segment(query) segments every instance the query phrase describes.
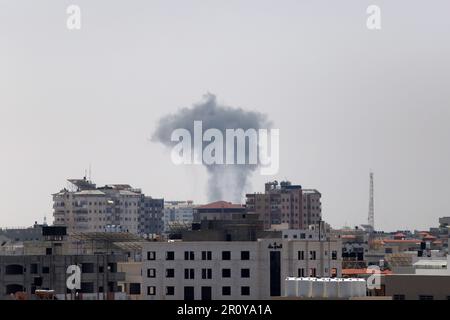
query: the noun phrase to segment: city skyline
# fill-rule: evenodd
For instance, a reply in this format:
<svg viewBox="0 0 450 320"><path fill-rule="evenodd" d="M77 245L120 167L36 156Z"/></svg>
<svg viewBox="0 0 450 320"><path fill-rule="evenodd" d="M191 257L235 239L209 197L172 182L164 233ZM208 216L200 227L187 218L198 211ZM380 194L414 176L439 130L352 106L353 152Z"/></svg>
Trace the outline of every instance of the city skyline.
<svg viewBox="0 0 450 320"><path fill-rule="evenodd" d="M448 88L450 69L449 21L450 3L438 0L431 6L419 1L378 1L382 11L382 30L370 31L366 26L368 1L316 1L312 3L286 0L283 5L275 6L269 1L230 1L212 4L191 0L170 5L163 1L119 3L79 1L83 20L81 30L70 31L66 29L67 4L42 1L38 7L30 1L0 3L0 70L0 145L2 149L0 164L0 226L28 226L52 212L52 194L64 187L67 178L80 178L91 165L93 180L100 184L127 183L140 188L148 195L169 200L193 200L197 203L206 203L206 169L198 166L175 166L163 146L150 140L158 119L183 107L190 107L208 92L215 94L220 103L266 114L280 132L280 171L270 178L254 172L244 192L263 192L267 180L288 180L322 192L323 218L334 227L366 224L369 205L369 171L375 172L375 226L381 230L425 229L450 212L448 192L450 178L448 140L450 133L450 95Z"/></svg>

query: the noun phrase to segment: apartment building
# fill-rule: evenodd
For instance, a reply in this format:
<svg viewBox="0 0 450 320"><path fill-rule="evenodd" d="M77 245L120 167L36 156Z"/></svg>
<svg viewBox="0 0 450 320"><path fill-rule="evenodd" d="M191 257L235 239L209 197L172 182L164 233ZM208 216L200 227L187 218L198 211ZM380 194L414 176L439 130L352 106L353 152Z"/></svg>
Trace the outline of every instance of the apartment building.
<svg viewBox="0 0 450 320"><path fill-rule="evenodd" d="M268 299L272 297L281 296L284 291L284 278L291 276L299 276L326 277L341 276L341 261L340 244L338 240L319 241L297 240L287 240L279 239L260 239L256 241L196 241L148 242L143 245L143 298L151 300L172 299L197 300L222 299Z"/></svg>
<svg viewBox="0 0 450 320"><path fill-rule="evenodd" d="M303 214L304 219L305 223L304 222L305 226L314 225L318 224L321 220L322 216L321 193L314 189L302 189Z"/></svg>
<svg viewBox="0 0 450 320"><path fill-rule="evenodd" d="M53 195L54 221L54 225L59 226L66 226L69 233L78 232L129 232L135 234L144 234L161 233L163 229L163 199L154 199L143 194L140 189L133 188L129 185L121 184L107 185L103 187L98 187L93 183L85 178L81 179L69 179L70 188L65 188Z"/></svg>
<svg viewBox="0 0 450 320"><path fill-rule="evenodd" d="M309 189L303 190L300 185L293 185L288 181L278 183L278 181L265 183L265 193L246 194L246 202L247 212L252 213L257 213L264 222L264 228L269 229L279 225L286 225L288 229L305 229L310 225L318 224L321 220L321 195L317 190Z"/></svg>
<svg viewBox="0 0 450 320"><path fill-rule="evenodd" d="M139 216L138 233L149 237L162 234L164 230L164 199L157 199L141 194L138 211Z"/></svg>
<svg viewBox="0 0 450 320"><path fill-rule="evenodd" d="M81 289L77 290L79 297L85 296L85 298L96 299L112 299L118 290L117 282L125 280L125 274L117 272L117 263L121 261L125 261L126 256L118 255L52 255L47 255L0 256L0 299L7 299L11 294L24 293L30 300L37 290L54 290L54 293L61 299L69 299L73 298L67 289L66 282L68 276L66 272L67 268L72 265L78 265L81 269Z"/></svg>

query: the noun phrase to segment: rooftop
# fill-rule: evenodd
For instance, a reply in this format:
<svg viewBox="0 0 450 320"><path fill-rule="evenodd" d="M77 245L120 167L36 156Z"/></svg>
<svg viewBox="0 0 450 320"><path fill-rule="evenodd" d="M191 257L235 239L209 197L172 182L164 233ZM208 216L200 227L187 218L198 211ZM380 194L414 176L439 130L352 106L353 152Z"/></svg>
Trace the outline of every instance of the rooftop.
<svg viewBox="0 0 450 320"><path fill-rule="evenodd" d="M204 205L202 205L195 208L200 209L240 209L244 208L243 205L239 204L234 204L230 202L222 201L217 201Z"/></svg>

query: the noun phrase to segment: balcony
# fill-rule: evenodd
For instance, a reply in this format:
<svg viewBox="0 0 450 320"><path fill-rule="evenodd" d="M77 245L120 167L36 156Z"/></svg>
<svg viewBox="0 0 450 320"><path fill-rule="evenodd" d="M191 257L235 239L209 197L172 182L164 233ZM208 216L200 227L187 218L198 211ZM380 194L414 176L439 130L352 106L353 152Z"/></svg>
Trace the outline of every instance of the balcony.
<svg viewBox="0 0 450 320"><path fill-rule="evenodd" d="M53 204L53 208L56 209L64 209L65 207L65 203L56 202Z"/></svg>
<svg viewBox="0 0 450 320"><path fill-rule="evenodd" d="M73 210L74 215L75 214L80 214L85 215L83 214L88 214L88 210L87 207L79 207Z"/></svg>

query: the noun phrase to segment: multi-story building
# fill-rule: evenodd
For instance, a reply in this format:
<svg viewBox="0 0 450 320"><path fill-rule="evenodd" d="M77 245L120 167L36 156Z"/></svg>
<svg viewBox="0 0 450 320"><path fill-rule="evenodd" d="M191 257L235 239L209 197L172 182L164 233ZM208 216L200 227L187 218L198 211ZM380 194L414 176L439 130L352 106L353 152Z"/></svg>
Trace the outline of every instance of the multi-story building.
<svg viewBox="0 0 450 320"><path fill-rule="evenodd" d="M246 194L246 205L248 213L255 213L259 214L261 220L264 221L264 228L269 229L279 225L286 225L288 229L305 229L310 225L320 224L321 218L321 194L316 190L303 190L300 185L293 185L287 181L283 181L279 185L277 181L265 183L265 193Z"/></svg>
<svg viewBox="0 0 450 320"><path fill-rule="evenodd" d="M341 276L341 256L339 240L314 241L306 240L287 240L279 239L260 239L256 241L183 241L161 242L147 242L143 244L143 297L150 300L171 299L199 300L204 299L269 299L273 297L281 296L284 291L284 278L291 276L299 276L326 277Z"/></svg>
<svg viewBox="0 0 450 320"><path fill-rule="evenodd" d="M72 299L76 297L80 299L109 299L124 298L124 294L119 293L118 281L125 281L125 275L117 270L117 263L127 261L127 255L121 252L110 253L111 250L87 254L79 254L70 250L70 241L66 238L66 227L56 226L43 226L41 229L40 240L23 241L31 246L23 254L17 255L0 255L0 299L5 299L17 294L28 299L33 299L37 290L47 290L59 299ZM69 266L80 266L80 288L69 291L67 287L67 270ZM89 247L94 247L94 241L89 241ZM103 242L105 238L98 239Z"/></svg>
<svg viewBox="0 0 450 320"><path fill-rule="evenodd" d="M194 206L193 201L164 201L164 231L168 232L174 228L190 228L193 221L194 210Z"/></svg>
<svg viewBox="0 0 450 320"><path fill-rule="evenodd" d="M22 256L0 256L0 299L8 298L9 295L19 292L24 292L30 299L36 290L53 290L55 294L61 299L73 299L66 286L67 276L66 269L72 265L77 265L81 266L81 289L77 290L78 294L85 295L85 298L94 299L112 299L115 292L118 292L117 282L125 280L125 274L117 272L117 263L121 261L125 261L126 257L119 255L26 255Z"/></svg>
<svg viewBox="0 0 450 320"><path fill-rule="evenodd" d="M153 199L144 195L140 189L135 189L128 185L119 184L109 185L102 187L98 187L90 181L85 178L81 179L75 179L67 180L72 184L70 189L65 188L53 195L54 221L54 225L59 226L66 226L69 233L78 232L105 232L109 231L124 232L139 234L160 233L163 228L162 214L163 206L163 199Z"/></svg>
<svg viewBox="0 0 450 320"><path fill-rule="evenodd" d="M318 224L321 220L322 215L321 204L321 193L314 189L302 189L303 214L304 219L306 226Z"/></svg>
<svg viewBox="0 0 450 320"><path fill-rule="evenodd" d="M139 223L138 232L139 234L148 236L155 235L159 235L163 233L164 229L164 199L155 199L141 194L141 198L139 204Z"/></svg>

